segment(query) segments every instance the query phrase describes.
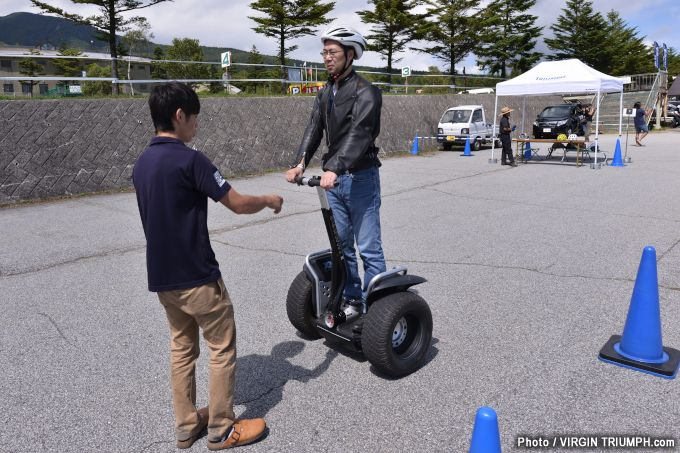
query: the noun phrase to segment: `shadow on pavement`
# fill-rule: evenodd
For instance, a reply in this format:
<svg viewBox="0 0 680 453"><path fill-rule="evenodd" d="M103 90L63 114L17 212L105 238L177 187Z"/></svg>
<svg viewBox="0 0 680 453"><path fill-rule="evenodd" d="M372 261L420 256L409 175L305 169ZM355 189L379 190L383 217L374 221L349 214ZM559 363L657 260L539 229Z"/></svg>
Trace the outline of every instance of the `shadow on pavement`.
<svg viewBox="0 0 680 453"><path fill-rule="evenodd" d="M308 369L288 361L302 352L304 348L304 343L299 341L285 341L274 346L270 355L264 355L254 354L237 358L236 373L235 398L234 405L242 405L247 408L238 418L250 418L263 417L282 400L283 388L288 381L293 380L305 383L323 374L329 367L331 362L338 354L335 350L329 349L324 360L313 369Z"/></svg>

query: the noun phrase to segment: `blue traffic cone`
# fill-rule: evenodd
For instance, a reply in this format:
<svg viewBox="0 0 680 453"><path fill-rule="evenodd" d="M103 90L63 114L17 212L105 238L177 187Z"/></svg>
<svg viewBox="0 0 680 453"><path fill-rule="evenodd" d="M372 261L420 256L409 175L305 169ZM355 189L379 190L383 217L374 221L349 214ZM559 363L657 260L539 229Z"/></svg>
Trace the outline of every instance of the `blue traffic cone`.
<svg viewBox="0 0 680 453"><path fill-rule="evenodd" d="M620 139L617 138L617 140L614 155L612 162L609 166L617 167L621 167L625 166L623 162L621 154L621 150Z"/></svg>
<svg viewBox="0 0 680 453"><path fill-rule="evenodd" d="M461 156L467 157L474 156L471 154L470 141L469 136L468 138L467 136L465 143L464 151L462 155Z"/></svg>
<svg viewBox="0 0 680 453"><path fill-rule="evenodd" d="M411 151L411 154L416 155L418 154L419 146L419 137L416 135L414 139Z"/></svg>
<svg viewBox="0 0 680 453"><path fill-rule="evenodd" d="M648 246L644 248L622 337L617 335L612 336L599 353L600 360L620 366L640 371L672 380L676 376L680 362L680 351L670 348L663 348L662 339L656 261L656 253L654 247Z"/></svg>
<svg viewBox="0 0 680 453"><path fill-rule="evenodd" d="M526 160L530 160L531 158L531 147L530 142L526 142L525 144L524 159Z"/></svg>
<svg viewBox="0 0 680 453"><path fill-rule="evenodd" d="M476 414L470 446L469 453L501 453L500 437L497 416L496 412L490 407L483 406L478 409Z"/></svg>

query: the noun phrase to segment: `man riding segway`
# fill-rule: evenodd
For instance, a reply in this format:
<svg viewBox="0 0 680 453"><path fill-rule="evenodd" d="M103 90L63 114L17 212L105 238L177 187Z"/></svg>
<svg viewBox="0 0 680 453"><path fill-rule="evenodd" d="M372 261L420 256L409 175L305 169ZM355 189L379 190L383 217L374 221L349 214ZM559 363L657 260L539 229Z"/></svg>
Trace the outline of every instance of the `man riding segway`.
<svg viewBox="0 0 680 453"><path fill-rule="evenodd" d="M285 175L288 182L316 188L331 249L307 254L302 271L294 279L289 289L286 302L287 315L294 327L308 338L324 337L328 341L361 351L376 370L393 377L404 376L416 370L425 362L432 338L432 315L426 301L409 288L425 282L424 278L411 274L402 265L386 271L380 231L380 189L378 149L374 143L380 131L381 94L378 89L356 74L352 67L353 61L361 57L367 44L359 33L349 27L335 26L327 30L321 37L324 47L321 53L329 75L328 83L316 98L311 117L292 166ZM322 157L323 174L319 177L302 177L325 133L328 150ZM355 241L364 266L364 285L359 277Z"/></svg>
<svg viewBox="0 0 680 453"><path fill-rule="evenodd" d="M343 294L348 309L360 312L365 311L366 290L371 278L386 270L384 254L382 248L379 210L381 204L378 150L374 142L380 131L380 120L382 101L380 90L358 75L353 68L353 61L360 59L366 47L365 39L354 29L342 26L334 26L325 31L321 37L324 47L321 53L329 76L328 83L318 96L293 165L286 175L287 181L292 183L303 173L319 146L325 130L328 151L322 158L321 187L328 190L328 199L332 209L341 243L347 270L347 280ZM359 276L357 259L354 246L355 240L364 266L365 273L363 286Z"/></svg>

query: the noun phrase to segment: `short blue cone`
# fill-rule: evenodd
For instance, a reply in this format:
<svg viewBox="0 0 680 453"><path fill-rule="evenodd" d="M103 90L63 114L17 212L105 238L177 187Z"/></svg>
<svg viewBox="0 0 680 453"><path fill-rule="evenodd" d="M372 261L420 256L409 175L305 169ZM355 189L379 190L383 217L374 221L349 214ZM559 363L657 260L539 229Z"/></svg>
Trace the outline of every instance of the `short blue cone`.
<svg viewBox="0 0 680 453"><path fill-rule="evenodd" d="M414 139L411 151L411 154L416 155L418 154L419 142L419 137L416 135Z"/></svg>
<svg viewBox="0 0 680 453"><path fill-rule="evenodd" d="M524 159L526 160L530 160L531 158L531 147L530 142L526 142L525 144Z"/></svg>
<svg viewBox="0 0 680 453"><path fill-rule="evenodd" d="M470 446L469 453L501 453L500 437L497 416L495 411L491 407L482 406L477 411Z"/></svg>
<svg viewBox="0 0 680 453"><path fill-rule="evenodd" d="M464 151L462 155L462 156L467 157L474 156L471 154L470 141L469 137L467 137L465 143Z"/></svg>
<svg viewBox="0 0 680 453"><path fill-rule="evenodd" d="M621 154L621 150L620 139L617 138L617 140L614 155L612 162L609 166L618 167L623 167L624 165Z"/></svg>
<svg viewBox="0 0 680 453"><path fill-rule="evenodd" d="M670 348L663 348L660 312L656 260L656 252L654 247L646 246L643 251L622 337L614 334L600 352L599 359L617 365L670 379L674 378L680 365L680 351Z"/></svg>

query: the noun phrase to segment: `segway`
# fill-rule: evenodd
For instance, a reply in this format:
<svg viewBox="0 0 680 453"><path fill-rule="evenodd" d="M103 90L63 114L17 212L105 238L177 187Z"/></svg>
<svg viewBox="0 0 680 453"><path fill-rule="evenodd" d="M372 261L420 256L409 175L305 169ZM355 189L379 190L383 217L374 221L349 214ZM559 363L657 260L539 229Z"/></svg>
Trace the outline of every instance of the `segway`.
<svg viewBox="0 0 680 453"><path fill-rule="evenodd" d="M411 373L421 366L431 345L433 324L431 312L425 300L408 288L426 282L425 278L407 273L407 268L400 266L379 274L372 278L368 285L364 310L358 310L343 301L342 295L347 275L343 253L333 216L325 190L320 187L320 176L295 178L298 184L317 188L321 209L331 248L307 255L302 271L294 279L289 289L286 304L288 318L294 327L308 338L325 338L329 343L341 345L355 351L360 351L377 370L391 377L400 377Z"/></svg>

